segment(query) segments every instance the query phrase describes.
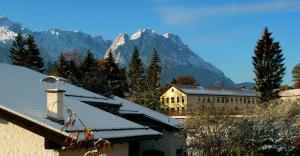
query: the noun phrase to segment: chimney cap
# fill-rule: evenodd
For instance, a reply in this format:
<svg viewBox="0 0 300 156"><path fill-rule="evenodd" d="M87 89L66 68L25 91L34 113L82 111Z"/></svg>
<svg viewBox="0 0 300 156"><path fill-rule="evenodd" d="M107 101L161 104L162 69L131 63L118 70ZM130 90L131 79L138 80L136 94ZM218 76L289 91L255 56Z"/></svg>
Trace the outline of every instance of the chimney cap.
<svg viewBox="0 0 300 156"><path fill-rule="evenodd" d="M67 82L67 80L63 78L54 76L47 76L39 81L49 83L55 83L59 81L66 82Z"/></svg>
<svg viewBox="0 0 300 156"><path fill-rule="evenodd" d="M49 89L52 90L54 89L59 90L63 90L65 82L67 82L67 80L63 78L54 76L47 76L39 81L44 82L46 83L46 87L48 91ZM53 84L49 86L48 84Z"/></svg>

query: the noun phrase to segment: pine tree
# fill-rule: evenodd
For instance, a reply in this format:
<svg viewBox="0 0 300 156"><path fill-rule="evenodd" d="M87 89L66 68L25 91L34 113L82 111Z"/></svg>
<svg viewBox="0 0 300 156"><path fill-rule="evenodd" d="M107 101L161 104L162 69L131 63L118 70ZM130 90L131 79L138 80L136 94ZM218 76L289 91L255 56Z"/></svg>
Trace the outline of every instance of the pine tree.
<svg viewBox="0 0 300 156"><path fill-rule="evenodd" d="M144 70L142 60L140 58L138 49L135 47L132 55L130 64L129 65L128 77L130 81L130 88L136 92L141 92L143 87L144 75Z"/></svg>
<svg viewBox="0 0 300 156"><path fill-rule="evenodd" d="M26 62L25 47L25 41L21 33L18 33L13 42L9 51L10 51L10 55L12 63L12 64L22 66L26 66Z"/></svg>
<svg viewBox="0 0 300 156"><path fill-rule="evenodd" d="M300 88L300 64L298 64L293 68L292 73L294 85L294 88Z"/></svg>
<svg viewBox="0 0 300 156"><path fill-rule="evenodd" d="M156 50L157 49L153 49L153 52L151 61L146 73L146 82L145 86L146 90L143 93L143 104L152 109L157 110L159 109L159 98L161 94L160 77L161 69L159 55Z"/></svg>
<svg viewBox="0 0 300 156"><path fill-rule="evenodd" d="M52 76L53 75L61 77L68 79L69 77L69 65L67 61L66 62L65 58L63 54L61 54L58 59L54 66L53 71L50 72Z"/></svg>
<svg viewBox="0 0 300 156"><path fill-rule="evenodd" d="M161 71L159 55L154 47L153 51L152 58L149 66L147 70L146 76L147 82L151 90L154 90L160 87L160 75Z"/></svg>
<svg viewBox="0 0 300 156"><path fill-rule="evenodd" d="M108 85L112 88L114 96L115 95L121 97L125 97L125 93L128 92L128 85L126 79L126 72L125 68L120 69L118 65L115 61L112 51L111 50L108 54L108 57L104 59L104 60L101 67L102 71L102 73L106 76L108 83Z"/></svg>
<svg viewBox="0 0 300 156"><path fill-rule="evenodd" d="M81 86L86 89L93 92L107 97L111 97L113 93L112 88L108 85L106 76L102 73L101 69L97 66L90 67L89 71L85 72L82 76L81 81Z"/></svg>
<svg viewBox="0 0 300 156"><path fill-rule="evenodd" d="M26 56L26 62L25 60L26 67L30 68L34 70L42 73L44 71L43 67L44 67L43 59L40 55L39 49L38 48L36 44L32 35L29 35L26 40L25 42L26 44L25 54Z"/></svg>
<svg viewBox="0 0 300 156"><path fill-rule="evenodd" d="M91 71L92 67L95 67L97 63L96 59L95 59L93 54L92 54L90 50L88 50L86 56L80 66L80 70L83 72Z"/></svg>
<svg viewBox="0 0 300 156"><path fill-rule="evenodd" d="M280 86L285 71L284 62L283 64L284 59L281 48L280 47L279 42L274 42L270 35L273 34L269 32L267 26L264 30L262 37L258 41L254 52L254 56L252 57L253 61L252 61L254 68L254 72L256 76L254 80L255 80L256 84L255 88L259 99L261 103L270 101L271 100L278 98L278 94L280 90Z"/></svg>
<svg viewBox="0 0 300 156"><path fill-rule="evenodd" d="M74 60L70 60L69 62L68 60L68 67L67 72L68 78L72 84L77 85L81 84L80 83L79 79L80 81L79 69L76 65Z"/></svg>
<svg viewBox="0 0 300 156"><path fill-rule="evenodd" d="M78 74L82 76L80 77L78 77L78 83L83 87L89 90L96 90L86 86L90 86L92 85L86 83L89 82L85 79L90 79L86 76L89 76L96 75L91 73L96 72L98 71L93 71L99 68L97 66L97 61L94 57L90 50L88 50L85 57L84 58L80 64L79 71L78 69ZM90 78L93 79L91 76Z"/></svg>

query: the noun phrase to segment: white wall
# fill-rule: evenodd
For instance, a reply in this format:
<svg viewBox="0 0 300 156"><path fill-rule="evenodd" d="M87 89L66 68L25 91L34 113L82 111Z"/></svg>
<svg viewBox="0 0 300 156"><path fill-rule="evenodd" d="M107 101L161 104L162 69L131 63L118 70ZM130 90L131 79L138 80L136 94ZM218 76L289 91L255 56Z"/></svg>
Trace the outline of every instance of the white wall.
<svg viewBox="0 0 300 156"><path fill-rule="evenodd" d="M5 120L0 117L0 155L7 156L83 156L86 151L86 149L75 150L71 151L60 151L48 149L44 149L44 137L40 136L14 124ZM107 156L128 156L128 143L124 143L122 144L115 144L112 149L107 152Z"/></svg>
<svg viewBox="0 0 300 156"><path fill-rule="evenodd" d="M144 151L155 149L155 150L159 150L163 152L164 152L165 156L182 156L180 155L176 155L176 149L181 146L185 143L184 140L178 138L178 136L175 136L175 131L171 131L163 130L163 134L164 134L163 138L156 140L149 140L141 141L140 143L140 147L141 147L139 155L142 156Z"/></svg>

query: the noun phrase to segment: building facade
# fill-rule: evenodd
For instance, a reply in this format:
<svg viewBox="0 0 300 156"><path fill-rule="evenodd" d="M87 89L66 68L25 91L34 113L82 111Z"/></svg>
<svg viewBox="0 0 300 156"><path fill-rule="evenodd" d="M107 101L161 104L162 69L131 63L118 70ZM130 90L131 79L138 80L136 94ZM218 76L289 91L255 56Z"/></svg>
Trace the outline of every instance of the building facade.
<svg viewBox="0 0 300 156"><path fill-rule="evenodd" d="M281 99L286 100L300 100L300 89L288 89L290 90L286 90L279 93L281 94L279 94L281 98Z"/></svg>
<svg viewBox="0 0 300 156"><path fill-rule="evenodd" d="M257 102L256 94L254 90L242 88L227 89L223 88L206 88L198 86L190 85L174 85L164 92L160 98L161 105L161 109L167 113L172 116L185 116L188 109L195 107L201 108L210 111L219 111L231 113L236 114L242 111L249 110L253 109L256 106Z"/></svg>

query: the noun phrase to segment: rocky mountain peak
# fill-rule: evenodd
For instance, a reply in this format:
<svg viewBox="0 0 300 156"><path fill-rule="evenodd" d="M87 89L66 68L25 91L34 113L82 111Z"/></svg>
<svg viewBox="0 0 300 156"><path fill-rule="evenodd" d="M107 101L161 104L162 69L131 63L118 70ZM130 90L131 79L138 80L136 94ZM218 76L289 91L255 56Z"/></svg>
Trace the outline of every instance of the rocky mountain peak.
<svg viewBox="0 0 300 156"><path fill-rule="evenodd" d="M107 51L105 57L111 51L116 58L117 61L121 66L126 67L130 61L131 57L134 47L137 47L140 53L140 56L146 66L150 63L153 48L156 49L160 56L162 68L162 79L165 83L170 81L174 78L181 74L186 75L191 75L195 77L200 83L209 84L216 84L224 81L224 83L231 87L234 83L228 78L224 74L224 73L208 62L205 61L191 50L182 41L179 36L171 33L166 33L162 35L157 33L151 29L140 29L132 35L130 39L129 39L127 34L122 34L117 37Z"/></svg>
<svg viewBox="0 0 300 156"><path fill-rule="evenodd" d="M117 42L114 42L118 44L116 46L122 45L125 44L130 41L130 39L127 33L122 33L118 35L115 40Z"/></svg>
<svg viewBox="0 0 300 156"><path fill-rule="evenodd" d="M149 37L158 35L154 30L145 28L143 29L141 29L136 32L131 36L131 40L137 40L145 37L149 38Z"/></svg>

